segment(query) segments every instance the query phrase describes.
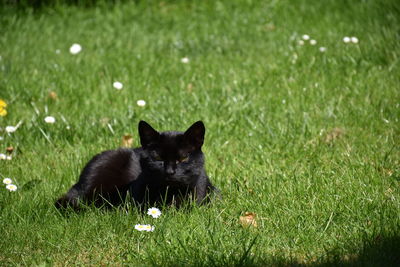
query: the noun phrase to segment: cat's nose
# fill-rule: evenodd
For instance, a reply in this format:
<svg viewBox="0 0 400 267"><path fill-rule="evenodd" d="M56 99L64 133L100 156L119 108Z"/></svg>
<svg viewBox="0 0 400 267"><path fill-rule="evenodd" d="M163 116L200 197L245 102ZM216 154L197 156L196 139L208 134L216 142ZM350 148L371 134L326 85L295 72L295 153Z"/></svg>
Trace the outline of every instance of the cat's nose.
<svg viewBox="0 0 400 267"><path fill-rule="evenodd" d="M167 175L171 175L175 174L175 168L174 164L168 163L170 164L165 164L165 171Z"/></svg>
<svg viewBox="0 0 400 267"><path fill-rule="evenodd" d="M175 170L172 168L167 168L166 170L166 174L171 175L175 174Z"/></svg>

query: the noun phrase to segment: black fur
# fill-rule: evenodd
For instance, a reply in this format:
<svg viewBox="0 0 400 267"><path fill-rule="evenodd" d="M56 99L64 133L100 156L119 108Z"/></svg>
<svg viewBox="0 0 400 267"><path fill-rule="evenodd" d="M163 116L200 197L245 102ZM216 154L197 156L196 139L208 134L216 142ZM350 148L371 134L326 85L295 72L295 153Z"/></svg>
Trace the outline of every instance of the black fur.
<svg viewBox="0 0 400 267"><path fill-rule="evenodd" d="M198 204L205 202L208 194L215 189L207 176L204 166L204 155L201 150L204 141L205 129L204 124L200 121L196 122L185 132L158 132L145 122L141 120L138 127L142 147L131 149L121 149L105 151L93 157L84 168L81 173L78 182L63 196L57 200L55 204L58 208L70 206L75 209L79 209L79 202L82 201L100 206L106 204L116 205L120 204L126 199L128 192L130 197L139 205L174 204L178 206L184 201L192 197Z"/></svg>

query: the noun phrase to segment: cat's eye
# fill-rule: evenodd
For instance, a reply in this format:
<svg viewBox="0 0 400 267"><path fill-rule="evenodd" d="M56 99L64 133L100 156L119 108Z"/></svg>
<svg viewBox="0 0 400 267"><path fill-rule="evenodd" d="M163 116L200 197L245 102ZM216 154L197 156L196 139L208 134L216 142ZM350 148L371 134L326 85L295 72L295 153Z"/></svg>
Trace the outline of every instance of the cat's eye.
<svg viewBox="0 0 400 267"><path fill-rule="evenodd" d="M163 161L163 159L158 155L153 155L153 159L156 161Z"/></svg>
<svg viewBox="0 0 400 267"><path fill-rule="evenodd" d="M186 157L181 157L178 161L179 163L184 162L188 162L189 158L189 156L184 156Z"/></svg>

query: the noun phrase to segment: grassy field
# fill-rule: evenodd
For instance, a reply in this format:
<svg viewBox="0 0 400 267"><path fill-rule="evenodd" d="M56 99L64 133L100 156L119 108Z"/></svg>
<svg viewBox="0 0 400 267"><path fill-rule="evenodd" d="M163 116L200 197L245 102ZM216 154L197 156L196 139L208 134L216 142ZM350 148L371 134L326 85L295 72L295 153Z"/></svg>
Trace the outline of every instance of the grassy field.
<svg viewBox="0 0 400 267"><path fill-rule="evenodd" d="M0 98L7 103L7 115L0 118L0 153L6 154L6 148L13 146L12 160L0 160L0 179L10 177L19 188L10 193L3 184L0 189L0 266L22 265L63 266L81 265L184 266L335 265L387 266L400 264L400 130L400 6L397 1L288 0L276 1L172 1L139 1L113 4L46 6L38 9L20 8L3 4L0 9ZM138 120L145 120L160 130L184 130L197 120L203 120L206 126L205 154L208 174L223 194L223 199L207 207L194 207L189 211L166 208L158 220L139 213L133 206L110 211L92 208L85 213L61 215L52 203L75 182L83 165L98 151L120 147L122 135L132 134L134 147L139 145L137 126ZM247 212L255 212L257 227L243 227L238 219ZM139 232L134 229L136 223L148 223L155 226L154 232ZM81 44L82 51L74 55L68 51L73 43ZM122 91L112 87L115 80L123 83ZM14 133L6 133L6 125L18 127ZM50 125L43 120L52 115L57 121ZM345 36L357 38L358 42L343 42ZM146 100L144 108L137 105L137 100ZM317 43L302 39L305 34Z"/></svg>

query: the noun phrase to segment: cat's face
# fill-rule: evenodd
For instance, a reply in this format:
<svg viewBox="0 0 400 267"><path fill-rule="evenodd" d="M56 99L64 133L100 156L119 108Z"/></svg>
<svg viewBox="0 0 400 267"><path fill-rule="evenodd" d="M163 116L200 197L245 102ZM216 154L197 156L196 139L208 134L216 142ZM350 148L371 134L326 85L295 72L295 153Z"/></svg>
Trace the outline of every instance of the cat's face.
<svg viewBox="0 0 400 267"><path fill-rule="evenodd" d="M195 159L194 155L201 150L204 141L205 129L204 124L200 121L195 123L184 132L159 132L155 130L147 123L143 121L140 121L139 126L139 134L142 147L148 152L149 157L153 164L162 170L166 180L177 181L186 178L193 167Z"/></svg>

